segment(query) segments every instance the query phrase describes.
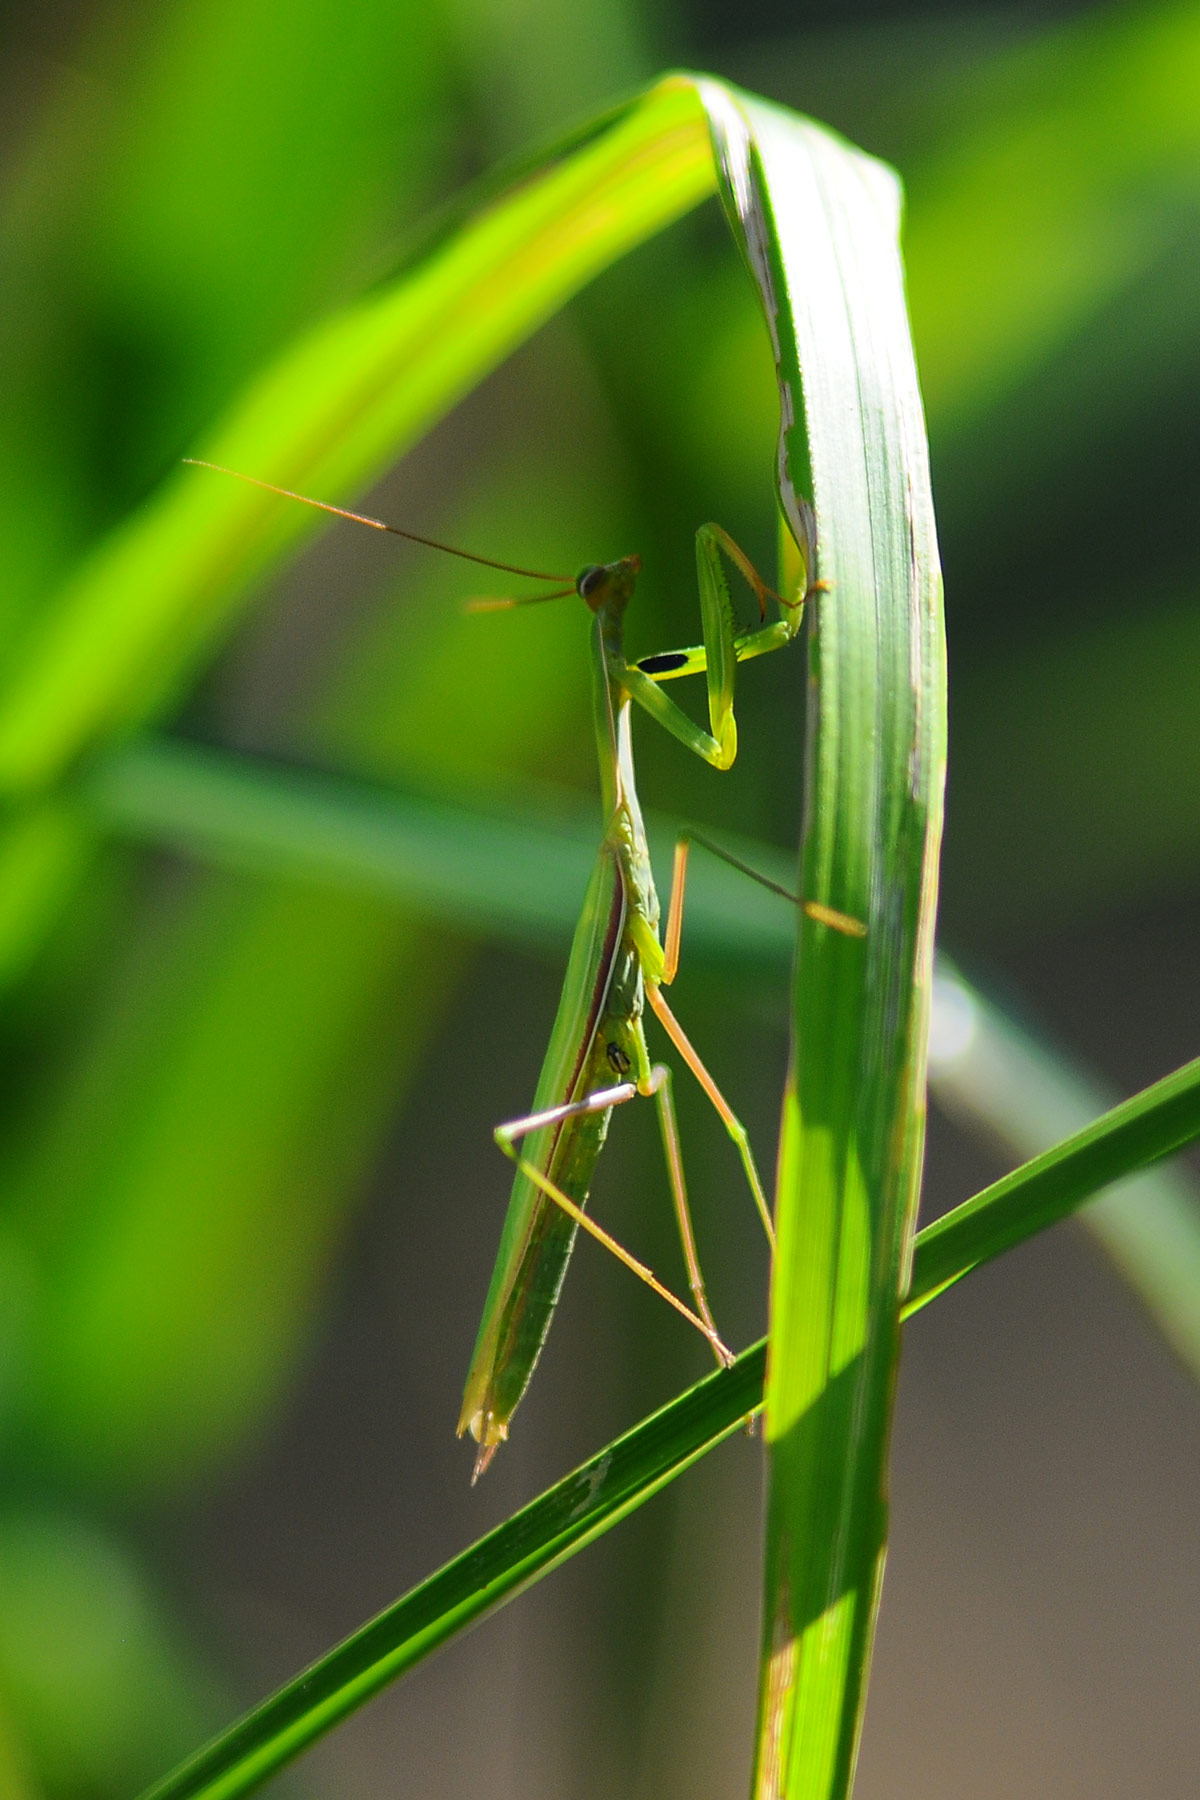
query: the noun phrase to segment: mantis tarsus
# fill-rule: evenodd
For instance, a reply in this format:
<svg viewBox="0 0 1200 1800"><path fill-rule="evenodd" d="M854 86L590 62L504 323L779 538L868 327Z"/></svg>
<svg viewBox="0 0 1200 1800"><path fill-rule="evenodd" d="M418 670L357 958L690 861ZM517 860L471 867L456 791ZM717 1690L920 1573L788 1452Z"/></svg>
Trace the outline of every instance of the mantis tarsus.
<svg viewBox="0 0 1200 1800"><path fill-rule="evenodd" d="M731 1360L712 1317L695 1248L668 1067L651 1061L642 1023L646 1000L711 1101L736 1146L767 1238L774 1239L770 1213L745 1130L709 1075L663 996L678 967L688 853L693 839L723 857L728 854L693 833L679 836L665 936L659 939L660 911L635 783L630 714L634 701L689 749L720 770L730 767L738 749L733 704L736 663L779 649L796 637L805 603L822 584L807 585L794 600L773 593L729 535L712 523L699 527L696 544L703 631L703 645L626 661L623 622L641 564L636 555L584 568L574 580L499 563L244 475L256 486L506 572L563 584L542 595L470 602L474 610L513 607L578 593L595 617L591 642L593 713L605 827L572 943L562 994L530 1114L497 1127L496 1142L517 1166L511 1196L464 1393L458 1434L469 1431L479 1445L472 1479L477 1479L502 1443L545 1341L578 1226L597 1238L705 1336L720 1364ZM588 1190L614 1107L642 1095L655 1097L693 1305L685 1304L586 1214ZM665 680L705 672L710 730L701 728L661 690ZM747 631L737 628L721 556L738 568L757 599L761 622ZM859 922L814 902L805 909L817 922L852 935L863 934ZM767 601L777 603L780 617L766 623Z"/></svg>

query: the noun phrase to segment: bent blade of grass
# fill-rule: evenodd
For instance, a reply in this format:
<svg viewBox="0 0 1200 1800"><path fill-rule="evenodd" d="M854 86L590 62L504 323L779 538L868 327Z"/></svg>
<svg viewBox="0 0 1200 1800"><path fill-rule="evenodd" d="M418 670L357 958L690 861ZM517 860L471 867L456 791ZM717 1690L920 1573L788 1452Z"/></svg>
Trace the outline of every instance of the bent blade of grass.
<svg viewBox="0 0 1200 1800"><path fill-rule="evenodd" d="M793 999L793 1060L785 1096L776 1207L778 1246L773 1260L765 1434L769 1473L763 1655L755 1791L760 1800L831 1800L850 1791L884 1556L886 1462L900 1320L923 1147L926 1036L945 753L944 653L939 577L923 419L905 310L898 244L899 190L893 174L810 123L748 99L712 111L725 187L775 336L785 425L779 466L785 513L796 519L798 487L811 471L820 593L810 634L810 696L801 894L867 925L856 939L801 915Z"/></svg>
<svg viewBox="0 0 1200 1800"><path fill-rule="evenodd" d="M647 1419L423 1582L149 1789L142 1800L232 1800L247 1793L453 1636L485 1617L616 1524L735 1430L762 1402L766 1341L744 1350L732 1367L709 1376ZM1200 1065L1199 1060L1146 1090L917 1235L912 1288L903 1310L906 1318L983 1262L1065 1216L1096 1188L1200 1136Z"/></svg>

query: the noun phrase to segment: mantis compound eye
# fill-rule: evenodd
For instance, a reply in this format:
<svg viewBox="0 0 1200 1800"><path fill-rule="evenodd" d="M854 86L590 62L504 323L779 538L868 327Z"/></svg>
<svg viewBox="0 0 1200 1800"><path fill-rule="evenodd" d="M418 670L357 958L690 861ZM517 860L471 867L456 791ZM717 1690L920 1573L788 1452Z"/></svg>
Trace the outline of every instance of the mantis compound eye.
<svg viewBox="0 0 1200 1800"><path fill-rule="evenodd" d="M603 580L607 571L601 565L587 565L577 575L575 584L577 592L581 598L588 600Z"/></svg>

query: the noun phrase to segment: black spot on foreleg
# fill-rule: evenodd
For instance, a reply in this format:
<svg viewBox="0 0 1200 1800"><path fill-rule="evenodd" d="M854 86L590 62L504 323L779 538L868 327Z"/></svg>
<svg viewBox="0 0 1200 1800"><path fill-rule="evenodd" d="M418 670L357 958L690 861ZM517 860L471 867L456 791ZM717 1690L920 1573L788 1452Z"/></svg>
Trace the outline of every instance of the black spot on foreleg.
<svg viewBox="0 0 1200 1800"><path fill-rule="evenodd" d="M655 654L640 660L636 666L643 672L649 674L672 672L686 666L689 660L688 656L681 652Z"/></svg>

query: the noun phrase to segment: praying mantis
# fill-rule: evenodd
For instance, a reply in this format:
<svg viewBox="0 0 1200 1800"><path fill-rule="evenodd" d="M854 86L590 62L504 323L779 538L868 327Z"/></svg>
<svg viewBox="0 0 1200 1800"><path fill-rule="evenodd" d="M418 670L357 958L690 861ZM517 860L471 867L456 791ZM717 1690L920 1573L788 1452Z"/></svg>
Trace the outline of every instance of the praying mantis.
<svg viewBox="0 0 1200 1800"><path fill-rule="evenodd" d="M697 529L696 550L703 644L627 661L623 625L641 566L637 556L583 568L574 579L498 562L214 464L198 463L305 504L504 572L555 584L548 593L467 602L471 611L499 610L577 595L589 609L593 718L604 828L571 946L563 988L530 1113L497 1126L494 1139L516 1168L502 1235L467 1377L458 1428L478 1443L472 1481L482 1474L505 1439L545 1342L578 1228L594 1237L706 1337L719 1366L733 1361L718 1333L705 1289L689 1210L669 1065L651 1060L642 1017L647 1003L710 1100L735 1145L768 1242L774 1241L771 1215L746 1131L711 1077L664 997L678 969L689 851L695 841L794 903L795 898L693 831L677 839L666 928L660 938L660 910L636 785L630 720L635 704L714 769L729 769L738 751L733 702L737 664L784 647L797 635L806 603L826 585L808 580L813 531L805 531L797 598L786 598L770 589L728 533L712 522ZM682 1301L584 1210L613 1109L639 1097L655 1099L692 1304ZM700 727L663 690L664 682L700 672L706 675L709 730ZM737 625L722 557L741 573L757 602L760 622L745 630ZM815 902L800 903L816 922L857 937L866 929L859 922ZM769 602L780 616L767 622Z"/></svg>

